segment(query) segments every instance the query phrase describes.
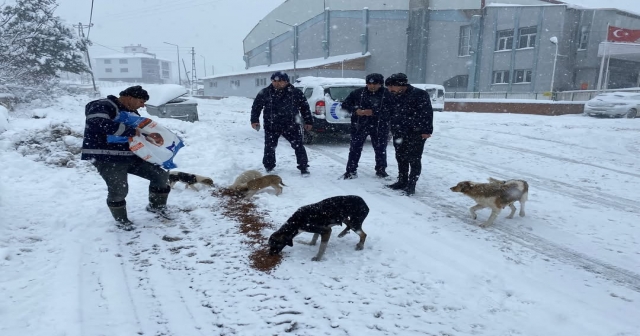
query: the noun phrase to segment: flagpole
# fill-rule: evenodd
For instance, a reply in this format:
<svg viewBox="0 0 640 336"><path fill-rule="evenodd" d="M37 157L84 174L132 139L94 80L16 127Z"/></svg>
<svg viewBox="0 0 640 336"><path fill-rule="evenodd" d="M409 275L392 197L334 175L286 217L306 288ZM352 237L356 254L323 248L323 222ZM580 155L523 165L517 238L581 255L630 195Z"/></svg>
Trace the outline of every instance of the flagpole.
<svg viewBox="0 0 640 336"><path fill-rule="evenodd" d="M599 93L602 89L603 75L605 62L605 58L608 44L608 37L610 24L608 23L607 25L606 36L603 48L603 52L601 62L598 79L597 86L597 90Z"/></svg>
<svg viewBox="0 0 640 336"><path fill-rule="evenodd" d="M610 76L610 69L609 69L611 54L611 50L609 50L607 60L606 69L605 74L604 81L603 85L605 90L608 89L608 85Z"/></svg>

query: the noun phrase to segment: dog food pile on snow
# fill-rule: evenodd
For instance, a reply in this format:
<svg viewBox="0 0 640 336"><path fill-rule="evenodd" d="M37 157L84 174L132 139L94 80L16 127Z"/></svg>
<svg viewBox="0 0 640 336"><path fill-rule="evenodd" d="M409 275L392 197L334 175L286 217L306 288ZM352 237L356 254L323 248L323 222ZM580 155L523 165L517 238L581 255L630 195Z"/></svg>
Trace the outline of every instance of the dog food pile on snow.
<svg viewBox="0 0 640 336"><path fill-rule="evenodd" d="M268 252L267 238L262 235L262 230L272 225L264 221L265 214L257 211L255 206L252 202L237 195L234 191L227 189L214 189L211 194L223 200L222 205L224 208L224 215L230 218L236 219L240 224L239 231L247 236L246 243L251 246L259 245L261 247L254 250L250 255L250 266L258 271L268 272L272 270L280 264L281 260L281 255L270 256Z"/></svg>

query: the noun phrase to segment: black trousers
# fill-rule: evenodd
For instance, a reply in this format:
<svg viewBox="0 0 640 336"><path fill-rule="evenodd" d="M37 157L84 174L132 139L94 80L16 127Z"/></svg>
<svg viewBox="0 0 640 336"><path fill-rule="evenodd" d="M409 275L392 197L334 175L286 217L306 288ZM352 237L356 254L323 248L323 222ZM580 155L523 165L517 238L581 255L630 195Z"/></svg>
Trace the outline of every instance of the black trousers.
<svg viewBox="0 0 640 336"><path fill-rule="evenodd" d="M105 182L108 188L107 203L110 207L122 206L126 204L125 199L128 193L128 174L132 174L150 181L149 190L152 193L170 193L169 178L169 172L159 166L135 157L132 162L115 162L117 163L98 161L94 161L93 164Z"/></svg>
<svg viewBox="0 0 640 336"><path fill-rule="evenodd" d="M398 165L398 179L401 181L408 181L415 184L420 176L422 168L421 161L423 151L426 140L421 137L421 134L414 134L404 135L394 134L393 138L393 142L396 153L395 155Z"/></svg>
<svg viewBox="0 0 640 336"><path fill-rule="evenodd" d="M361 128L356 128L356 125L352 125L351 134L351 139L348 160L346 170L349 173L354 173L357 171L358 165L367 136L370 136L375 155L375 171L387 169L387 154L386 150L388 142L388 135L389 131L387 127L376 127L376 125L367 125Z"/></svg>
<svg viewBox="0 0 640 336"><path fill-rule="evenodd" d="M263 164L266 169L273 169L276 165L276 149L280 136L283 136L290 144L295 153L297 161L298 169L302 170L308 168L308 157L303 142L303 136L301 126L295 123L293 124L282 128L270 129L265 128L265 142L263 160Z"/></svg>

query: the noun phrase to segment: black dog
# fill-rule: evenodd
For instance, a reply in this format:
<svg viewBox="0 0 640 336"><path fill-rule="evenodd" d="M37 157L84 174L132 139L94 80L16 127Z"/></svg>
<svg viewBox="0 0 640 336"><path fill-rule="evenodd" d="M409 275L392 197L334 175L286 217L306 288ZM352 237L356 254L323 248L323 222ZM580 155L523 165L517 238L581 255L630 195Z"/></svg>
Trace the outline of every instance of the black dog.
<svg viewBox="0 0 640 336"><path fill-rule="evenodd" d="M362 230L362 224L368 214L369 209L362 197L351 195L349 196L338 196L325 199L319 202L301 207L291 216L283 226L271 235L268 241L271 255L275 255L281 252L285 246L293 246L293 238L301 232L308 232L315 233L309 245L315 245L319 236L321 236L321 242L319 250L317 254L312 260L319 261L322 257L326 249L327 244L331 234L331 227L344 223L347 227L337 236L340 238L347 234L351 229L359 235L360 240L356 246L356 250L362 250L364 245L367 234Z"/></svg>

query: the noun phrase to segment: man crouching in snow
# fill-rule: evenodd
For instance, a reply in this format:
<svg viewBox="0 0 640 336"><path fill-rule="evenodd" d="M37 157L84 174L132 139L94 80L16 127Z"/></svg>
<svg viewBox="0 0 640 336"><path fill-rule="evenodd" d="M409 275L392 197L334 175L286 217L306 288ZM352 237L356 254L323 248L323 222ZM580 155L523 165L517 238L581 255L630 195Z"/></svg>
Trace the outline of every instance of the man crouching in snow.
<svg viewBox="0 0 640 336"><path fill-rule="evenodd" d="M114 121L120 111L132 113L139 116L138 109L142 107L149 98L148 92L140 86L133 86L121 91L119 97L110 95L106 98L89 102L85 108L86 118L81 160L90 160L106 183L108 189L107 204L113 217L116 221L119 228L129 231L134 229L133 223L128 219L125 199L128 193L128 174L132 174L149 180L149 204L146 209L166 218L170 217L166 211L167 199L170 191L169 180L169 172L159 166L144 160L136 155L130 150L128 142L112 143L107 141L108 136L116 136L131 137L136 135L137 128L127 126L123 123Z"/></svg>
<svg viewBox="0 0 640 336"><path fill-rule="evenodd" d="M316 256L311 259L318 262L322 257L326 249L328 241L331 235L331 227L344 223L347 227L337 236L340 238L347 234L351 229L359 235L360 239L356 246L356 250L362 250L364 245L367 234L362 230L362 224L369 212L369 208L363 199L358 196L350 195L348 196L338 196L325 199L319 202L301 207L292 215L282 227L271 235L268 241L270 255L275 255L281 252L285 246L293 246L293 238L301 232L308 232L315 233L309 245L315 245L319 236L321 236L321 242L319 250Z"/></svg>

